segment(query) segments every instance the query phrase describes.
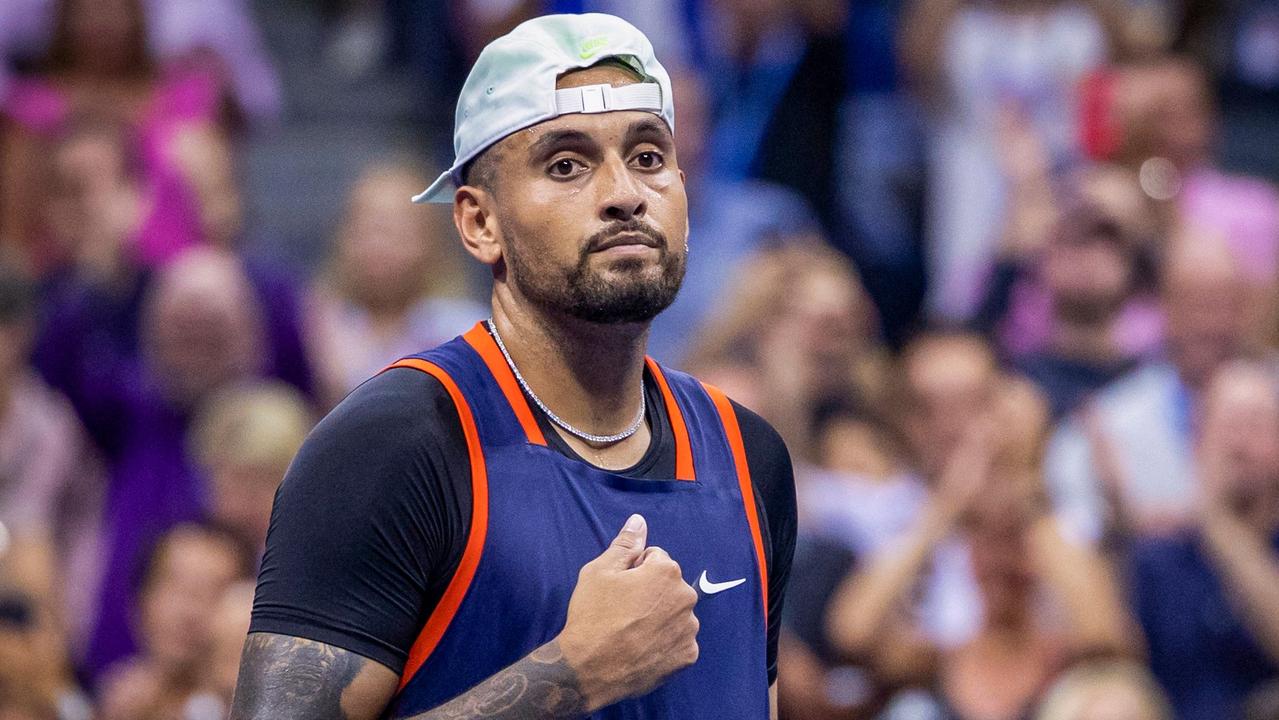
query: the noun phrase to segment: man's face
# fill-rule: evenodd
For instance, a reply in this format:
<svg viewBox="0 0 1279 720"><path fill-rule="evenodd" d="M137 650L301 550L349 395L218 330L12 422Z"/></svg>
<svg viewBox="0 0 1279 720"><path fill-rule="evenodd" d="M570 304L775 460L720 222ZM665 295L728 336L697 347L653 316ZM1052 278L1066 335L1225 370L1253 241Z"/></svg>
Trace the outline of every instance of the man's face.
<svg viewBox="0 0 1279 720"><path fill-rule="evenodd" d="M1133 260L1124 250L1119 241L1108 235L1106 231L1085 231L1081 233L1066 230L1067 235L1057 238L1046 250L1042 272L1045 284L1052 296L1056 314L1067 321L1084 325L1100 325L1109 322L1122 307L1131 289L1135 273Z"/></svg>
<svg viewBox="0 0 1279 720"><path fill-rule="evenodd" d="M1182 273L1165 284L1164 301L1167 318L1167 339L1169 354L1185 381L1194 387L1203 385L1217 367L1238 354L1245 338L1245 298L1238 281L1226 276L1217 277L1205 271L1201 274Z"/></svg>
<svg viewBox="0 0 1279 720"><path fill-rule="evenodd" d="M507 137L497 147L494 202L503 262L498 264L497 279L508 282L512 292L542 309L594 323L632 323L649 321L673 302L684 276L688 222L683 176L676 163L673 136L668 126L656 115L641 110L564 115ZM609 82L620 85L634 80L622 69L604 66L591 68L561 77L560 88Z"/></svg>

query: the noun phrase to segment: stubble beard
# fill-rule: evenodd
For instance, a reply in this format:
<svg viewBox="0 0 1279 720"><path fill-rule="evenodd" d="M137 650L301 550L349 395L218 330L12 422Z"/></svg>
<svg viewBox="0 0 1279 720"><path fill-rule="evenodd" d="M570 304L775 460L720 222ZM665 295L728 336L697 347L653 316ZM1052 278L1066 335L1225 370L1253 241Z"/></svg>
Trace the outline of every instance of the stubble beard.
<svg viewBox="0 0 1279 720"><path fill-rule="evenodd" d="M686 256L681 252L672 252L663 234L649 226L629 223L613 227L594 236L585 243L575 266L567 270L529 261L521 249L524 243L514 236L505 248L509 279L523 296L543 310L566 315L575 319L596 324L642 323L650 321L672 304L681 286L686 267ZM640 258L624 258L612 261L604 270L593 267L591 250L597 241L624 231L640 231L659 241L658 278L651 278L652 261ZM611 274L614 279L605 279L605 273Z"/></svg>

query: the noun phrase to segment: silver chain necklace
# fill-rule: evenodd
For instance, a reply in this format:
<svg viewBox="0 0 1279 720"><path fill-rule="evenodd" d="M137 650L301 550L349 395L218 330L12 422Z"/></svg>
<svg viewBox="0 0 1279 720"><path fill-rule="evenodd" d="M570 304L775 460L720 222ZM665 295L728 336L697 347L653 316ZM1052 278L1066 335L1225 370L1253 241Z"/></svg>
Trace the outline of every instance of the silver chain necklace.
<svg viewBox="0 0 1279 720"><path fill-rule="evenodd" d="M532 390L524 379L506 348L498 332L494 320L490 317L487 322L488 328L516 379L523 390L549 419L560 428L585 441L594 444L611 444L628 438L637 432L645 417L646 411L646 400L642 381L641 384L641 402L639 411L635 419L628 428L619 433L611 435L596 435L577 429L550 410Z"/></svg>

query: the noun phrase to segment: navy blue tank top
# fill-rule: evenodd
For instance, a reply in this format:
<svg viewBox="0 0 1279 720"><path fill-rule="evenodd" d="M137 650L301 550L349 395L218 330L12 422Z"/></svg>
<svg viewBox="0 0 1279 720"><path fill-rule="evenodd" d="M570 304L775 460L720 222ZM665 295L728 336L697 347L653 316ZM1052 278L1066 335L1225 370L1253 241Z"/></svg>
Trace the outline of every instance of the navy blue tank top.
<svg viewBox="0 0 1279 720"><path fill-rule="evenodd" d="M606 548L632 513L641 513L649 523L648 543L662 547L681 565L685 581L696 589L703 571L712 584L744 579L740 585L709 595L698 590L699 659L644 696L621 701L590 716L601 720L699 718L767 719L769 715L766 645L767 575L762 537L737 419L727 396L687 375L646 362L663 395L676 443L676 477L663 480L631 478L603 470L549 448L524 395L487 329L481 323L465 335L435 349L393 364L429 373L440 381L455 402L467 441L473 492L471 527L460 565L409 654L399 691L386 716L395 719L421 713L455 698L555 637L562 628L579 570Z"/></svg>

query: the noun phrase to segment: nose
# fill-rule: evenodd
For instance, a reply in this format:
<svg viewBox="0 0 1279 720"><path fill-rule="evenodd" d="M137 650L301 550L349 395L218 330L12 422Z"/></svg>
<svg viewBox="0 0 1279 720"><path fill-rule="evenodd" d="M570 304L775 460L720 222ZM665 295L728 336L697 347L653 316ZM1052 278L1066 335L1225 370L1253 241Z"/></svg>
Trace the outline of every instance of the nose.
<svg viewBox="0 0 1279 720"><path fill-rule="evenodd" d="M615 157L606 162L599 175L601 184L600 218L605 221L627 221L644 216L647 210L643 187L621 158Z"/></svg>

